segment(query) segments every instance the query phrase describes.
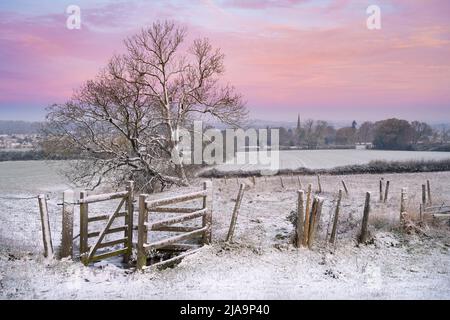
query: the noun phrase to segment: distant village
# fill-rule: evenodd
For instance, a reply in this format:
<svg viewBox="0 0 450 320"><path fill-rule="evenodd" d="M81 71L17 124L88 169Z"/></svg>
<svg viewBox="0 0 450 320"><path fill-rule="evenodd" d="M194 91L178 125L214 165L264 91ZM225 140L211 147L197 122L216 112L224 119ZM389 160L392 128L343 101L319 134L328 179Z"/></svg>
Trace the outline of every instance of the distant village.
<svg viewBox="0 0 450 320"><path fill-rule="evenodd" d="M4 151L7 150L27 151L32 149L38 145L39 141L39 134L0 134L0 149Z"/></svg>

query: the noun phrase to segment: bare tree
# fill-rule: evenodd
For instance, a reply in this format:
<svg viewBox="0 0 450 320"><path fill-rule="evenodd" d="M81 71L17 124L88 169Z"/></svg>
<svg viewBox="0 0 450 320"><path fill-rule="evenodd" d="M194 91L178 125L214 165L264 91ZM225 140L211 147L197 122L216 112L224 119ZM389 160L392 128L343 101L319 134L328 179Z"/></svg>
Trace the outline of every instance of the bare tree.
<svg viewBox="0 0 450 320"><path fill-rule="evenodd" d="M126 54L114 56L95 80L88 81L66 104L50 106L47 118L48 126L44 143L50 152L74 153L81 156L82 160L78 161L70 177L76 182L99 185L104 178L112 177L126 179L142 180L141 183L152 183L156 181L164 186L168 184L187 184L187 179L185 169L182 163L172 161L172 154L177 154L179 141L177 131L183 127L187 127L192 120L204 117L217 119L227 124L237 126L248 115L241 96L229 85L220 85L219 80L224 71L224 56L219 49L214 49L207 39L195 40L187 50L181 50L187 31L172 22L158 22L125 40Z"/></svg>

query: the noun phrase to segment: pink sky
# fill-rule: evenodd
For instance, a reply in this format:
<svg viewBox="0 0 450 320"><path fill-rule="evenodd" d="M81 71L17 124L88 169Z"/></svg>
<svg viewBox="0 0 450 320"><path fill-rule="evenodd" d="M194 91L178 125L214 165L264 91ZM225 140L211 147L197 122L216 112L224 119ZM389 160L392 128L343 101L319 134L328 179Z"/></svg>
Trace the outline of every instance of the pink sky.
<svg viewBox="0 0 450 320"><path fill-rule="evenodd" d="M171 18L188 27L192 37L207 37L226 54L226 80L233 84L245 97L253 118L277 120L294 120L299 112L303 118L319 118L330 120L359 119L378 119L395 116L410 119L423 119L429 121L450 121L450 0L398 0L394 1L328 0L257 0L132 1L58 1L42 0L38 5L36 1L12 1L0 4L0 119L43 118L43 107L69 98L73 89L94 76L113 54L123 49L122 39L158 19ZM65 29L65 7L70 4L78 4L82 11L82 30ZM374 31L366 28L366 8L372 4L380 5L382 14L382 29Z"/></svg>

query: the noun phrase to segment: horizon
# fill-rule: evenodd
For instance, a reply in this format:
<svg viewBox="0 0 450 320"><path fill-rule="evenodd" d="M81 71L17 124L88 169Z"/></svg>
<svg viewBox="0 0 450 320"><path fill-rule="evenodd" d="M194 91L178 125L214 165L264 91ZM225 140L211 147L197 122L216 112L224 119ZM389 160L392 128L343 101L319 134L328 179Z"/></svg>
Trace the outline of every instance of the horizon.
<svg viewBox="0 0 450 320"><path fill-rule="evenodd" d="M77 3L81 9L81 30L68 30L65 25L68 15L64 12L71 1L42 1L38 3L28 0L0 3L0 120L43 121L45 115L44 108L54 103L62 103L70 98L73 90L94 77L114 53L123 51L123 40L157 19L172 19L187 27L189 32L186 42L198 37L208 37L215 47L221 48L226 57L224 80L235 86L247 102L251 120L295 122L299 113L303 119L321 119L333 122L352 121L374 121L390 118L425 121L436 124L450 122L450 24L446 14L450 9L450 3L445 0L377 1L327 0L245 1L234 0L154 1L150 3L143 1L82 0ZM367 30L367 7L373 4L381 6L382 30Z"/></svg>

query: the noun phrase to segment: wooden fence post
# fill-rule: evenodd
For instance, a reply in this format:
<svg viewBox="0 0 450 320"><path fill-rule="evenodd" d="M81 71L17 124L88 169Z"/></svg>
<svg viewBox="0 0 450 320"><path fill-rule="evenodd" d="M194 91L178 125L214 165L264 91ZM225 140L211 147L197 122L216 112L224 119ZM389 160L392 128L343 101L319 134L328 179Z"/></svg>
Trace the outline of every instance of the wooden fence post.
<svg viewBox="0 0 450 320"><path fill-rule="evenodd" d="M296 237L295 242L296 248L300 248L303 240L304 232L304 215L305 217L304 208L304 193L303 189L298 191L297 212Z"/></svg>
<svg viewBox="0 0 450 320"><path fill-rule="evenodd" d="M66 190L63 194L63 199L62 222L62 234L61 243L60 258L68 258L66 257L73 258L73 239L74 205L74 192L71 190Z"/></svg>
<svg viewBox="0 0 450 320"><path fill-rule="evenodd" d="M145 201L146 201L147 195L139 195L139 205L138 228L138 234L137 257L137 270L143 270L146 266L147 262L147 258L146 253L144 246L147 243L148 233L147 225L146 225L148 218L148 212Z"/></svg>
<svg viewBox="0 0 450 320"><path fill-rule="evenodd" d="M300 190L301 189L303 189L303 186L299 176L297 176L297 178Z"/></svg>
<svg viewBox="0 0 450 320"><path fill-rule="evenodd" d="M324 200L320 197L316 197L314 200L313 209L311 213L310 226L308 244L309 249L311 249L313 245L320 220Z"/></svg>
<svg viewBox="0 0 450 320"><path fill-rule="evenodd" d="M226 242L228 242L232 241L239 212L245 189L245 184L241 184L239 190L234 208L232 215L232 217L228 233L226 240Z"/></svg>
<svg viewBox="0 0 450 320"><path fill-rule="evenodd" d="M400 215L400 220L402 223L403 219L403 213L407 212L407 188L403 188L401 192L401 198Z"/></svg>
<svg viewBox="0 0 450 320"><path fill-rule="evenodd" d="M427 202L427 196L426 185L424 184L422 184L422 204L425 206Z"/></svg>
<svg viewBox="0 0 450 320"><path fill-rule="evenodd" d="M322 193L322 188L320 176L321 175L317 175L318 185L318 192L319 194Z"/></svg>
<svg viewBox="0 0 450 320"><path fill-rule="evenodd" d="M332 244L335 243L337 230L338 221L341 203L342 199L343 191L341 190L339 190L338 198L335 212L332 230L329 242Z"/></svg>
<svg viewBox="0 0 450 320"><path fill-rule="evenodd" d="M308 245L309 230L310 220L311 200L312 188L312 184L309 184L308 186L306 202L305 213L304 231L303 241L303 245L306 246Z"/></svg>
<svg viewBox="0 0 450 320"><path fill-rule="evenodd" d="M365 243L367 239L367 233L368 225L370 210L370 202L371 194L372 193L368 192L366 193L366 197L364 209L362 224L360 237L359 238L359 243Z"/></svg>
<svg viewBox="0 0 450 320"><path fill-rule="evenodd" d="M380 202L383 202L383 179L380 179L379 184L379 190Z"/></svg>
<svg viewBox="0 0 450 320"><path fill-rule="evenodd" d="M81 203L80 206L80 258L83 264L87 265L88 263L88 256L87 258L88 250L88 204L86 203ZM80 200L84 200L87 196L87 192L85 191L81 191L80 194Z"/></svg>
<svg viewBox="0 0 450 320"><path fill-rule="evenodd" d="M430 180L427 180L427 185L428 201L429 205L432 205L432 201L431 190Z"/></svg>
<svg viewBox="0 0 450 320"><path fill-rule="evenodd" d="M133 243L133 229L134 207L134 181L129 181L127 188L128 194L126 203L127 209L127 214L125 218L125 222L126 228L124 235L127 240L126 247L127 245L127 251L125 254L123 259L124 263L128 263L132 255Z"/></svg>
<svg viewBox="0 0 450 320"><path fill-rule="evenodd" d="M385 194L384 199L384 203L387 203L389 197L390 181L387 181L386 184Z"/></svg>
<svg viewBox="0 0 450 320"><path fill-rule="evenodd" d="M203 227L207 227L207 229L204 233L203 238L203 243L206 244L210 244L212 240L212 225L213 203L213 193L212 182L210 181L205 181L203 184L203 189L207 191L207 195L203 198L203 209L207 209L207 211L202 220L202 225Z"/></svg>
<svg viewBox="0 0 450 320"><path fill-rule="evenodd" d="M39 205L40 211L41 223L43 240L44 248L44 257L51 259L52 259L54 255L53 252L53 248L52 244L50 224L49 219L47 202L46 197L45 195L39 195L38 198Z"/></svg>
<svg viewBox="0 0 450 320"><path fill-rule="evenodd" d="M344 188L344 190L347 196L349 195L349 191L346 184L344 180L341 181Z"/></svg>
<svg viewBox="0 0 450 320"><path fill-rule="evenodd" d="M284 190L285 187L282 176L280 176L280 180L281 186Z"/></svg>
<svg viewBox="0 0 450 320"><path fill-rule="evenodd" d="M255 176L252 176L252 182L255 187L256 185L256 180Z"/></svg>

